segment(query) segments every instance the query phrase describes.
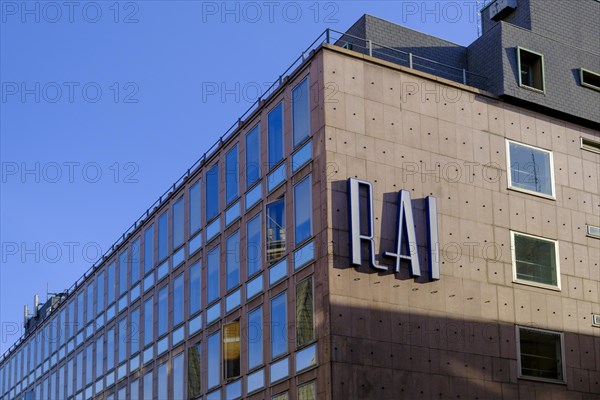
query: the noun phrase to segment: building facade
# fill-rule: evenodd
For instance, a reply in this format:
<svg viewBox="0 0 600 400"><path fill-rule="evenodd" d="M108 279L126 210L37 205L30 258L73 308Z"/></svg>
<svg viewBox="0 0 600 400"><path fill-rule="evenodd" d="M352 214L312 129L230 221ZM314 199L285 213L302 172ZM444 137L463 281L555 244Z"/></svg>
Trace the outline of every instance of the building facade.
<svg viewBox="0 0 600 400"><path fill-rule="evenodd" d="M570 68L555 68L553 57L528 42L480 46L482 54L498 53L508 61L492 62L504 71L502 88L489 84L496 78L473 65L474 54L455 45L441 53L454 55L456 60L425 72L419 65L440 63L433 53L418 53L418 41L403 44L401 34L393 46L378 40L369 26L387 26L390 38L398 27L366 15L337 40L325 39L209 153L125 234L111 252L70 290L54 298L27 320L26 335L0 359L0 399L325 399L428 399L437 398L502 399L599 399L600 384L600 310L600 115L600 91L593 87L600 64L599 49L585 49L592 62L578 67L582 81L573 78L562 105L552 98L555 83L544 71L571 73ZM496 32L513 29L510 18L535 11L539 1L528 0L500 13L474 45ZM585 93L588 110L569 113L579 93ZM578 2L585 14L598 15L598 1ZM446 74L454 70L461 72L456 79Z"/></svg>

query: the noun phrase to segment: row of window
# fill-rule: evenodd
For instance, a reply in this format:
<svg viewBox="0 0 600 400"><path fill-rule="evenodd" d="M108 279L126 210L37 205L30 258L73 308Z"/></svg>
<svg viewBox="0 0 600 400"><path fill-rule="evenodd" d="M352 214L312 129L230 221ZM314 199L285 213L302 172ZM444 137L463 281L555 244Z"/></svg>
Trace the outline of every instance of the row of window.
<svg viewBox="0 0 600 400"><path fill-rule="evenodd" d="M184 244L186 236L190 237L187 248L187 258L202 250L202 241L209 242L223 231L219 207L219 163L205 172L205 204L204 225L202 221L201 179L190 186L187 196L181 196L151 224L110 262L43 328L39 328L35 337L23 346L19 353L3 366L1 385L3 393L23 379L24 371L35 371L38 377L75 348L94 335L95 328L101 327L133 303L164 277L183 263L186 253ZM226 293L236 289L242 280L253 276L253 288L247 290L247 299L262 291L262 278L259 274L265 263L277 265L267 275L270 284L287 275L287 262L281 260L286 254L286 197L282 197L266 205L265 209L245 222L245 244L239 229L204 254L205 268L198 262L189 267L189 315L198 314L204 304L214 303L221 298L220 271L222 257L226 272L224 285ZM172 280L173 300L173 313L168 312L168 286L159 289L156 295L156 310L151 296L143 305L130 311L130 320L137 321L143 309L144 336L139 343L145 345L169 331L169 327L181 324L186 313L183 309L184 273ZM307 76L292 91L292 132L294 153L291 158L291 169L294 174L312 158L310 127L309 81ZM271 193L286 180L286 163L282 162L284 158L283 105L281 101L268 114L268 146L269 168L275 167L267 179L266 192ZM312 180L310 174L293 185L294 243L299 247L312 247L305 244L312 235ZM260 166L260 129L257 125L246 134L246 187L253 187L245 196L245 208L248 212L263 196ZM241 215L241 200L234 202L238 197L238 144L224 154L226 197L225 227L230 227ZM216 322L221 314L219 302L210 308L206 314L207 323ZM241 299L239 288L227 298L226 312L232 311L236 305L229 301L237 292L237 307ZM201 283L204 278L207 282L206 297L201 295ZM118 353L118 363L127 356L122 345ZM307 263L313 256L301 257L295 256L295 261ZM193 330L200 326L202 319L194 317ZM139 350L139 344L131 341L131 353ZM126 329L118 329L119 335L125 335ZM246 260L244 273L240 260ZM153 328L152 320L157 320L157 328ZM186 220L188 224L187 235L184 228ZM237 212L230 211L237 205ZM201 228L208 223L203 233ZM8 368L12 373L4 374Z"/></svg>
<svg viewBox="0 0 600 400"><path fill-rule="evenodd" d="M519 74L519 86L543 92L545 92L545 82L544 59L543 54L520 47L517 47L517 59ZM579 70L580 85L586 87L600 91L600 74L581 67Z"/></svg>

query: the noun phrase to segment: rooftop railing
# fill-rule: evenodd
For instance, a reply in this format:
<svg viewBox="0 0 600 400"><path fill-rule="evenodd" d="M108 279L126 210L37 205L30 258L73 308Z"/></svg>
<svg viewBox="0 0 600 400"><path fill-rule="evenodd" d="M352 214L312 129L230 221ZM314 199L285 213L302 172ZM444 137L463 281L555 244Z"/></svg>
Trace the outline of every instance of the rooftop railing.
<svg viewBox="0 0 600 400"><path fill-rule="evenodd" d="M352 49L385 60L417 70L426 72L468 85L480 87L474 83L477 79L485 80L485 78L462 69L379 44L371 41L331 29L327 29L322 32L262 94L257 99L193 165L154 202L147 209L110 247L76 282L63 293L66 294L47 316L35 326L40 326L58 309L60 304L65 302L105 261L114 255L116 250L152 215L186 182L188 178L198 170L217 153L218 149L242 127L245 121L252 113L258 109L262 102L275 93L287 79L303 65L304 61L325 43L349 48L346 43L352 45ZM21 336L0 358L0 364L4 362L19 345L32 334L30 332Z"/></svg>

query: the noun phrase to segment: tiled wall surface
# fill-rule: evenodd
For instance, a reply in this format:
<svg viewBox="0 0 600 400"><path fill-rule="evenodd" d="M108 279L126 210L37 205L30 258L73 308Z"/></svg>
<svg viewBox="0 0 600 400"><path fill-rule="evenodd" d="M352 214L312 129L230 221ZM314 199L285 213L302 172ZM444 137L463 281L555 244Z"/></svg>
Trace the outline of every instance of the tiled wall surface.
<svg viewBox="0 0 600 400"><path fill-rule="evenodd" d="M332 370L332 398L388 399L409 398L462 398L583 399L596 398L600 392L600 329L592 327L591 315L600 313L600 240L586 236L586 224L600 224L600 155L580 149L580 136L600 140L599 132L519 108L488 97L406 73L393 66L364 61L361 56L351 57L346 51L324 51L323 80L337 90L325 100L325 138L329 238L334 249L328 260ZM409 190L415 205L418 241L424 244L424 216L419 201L430 194L438 199L441 280L427 280L425 247L419 246L423 278L411 279L404 264L400 274L374 272L365 264L358 268L350 266L349 249L347 181L350 176L371 182L374 192L375 239L377 258L382 264L393 264L379 254L394 250L397 191ZM566 384L542 383L518 378L515 325L541 328L564 332ZM561 290L543 289L513 282L510 230L557 240L559 249ZM508 189L506 158L506 138L553 152L556 199L549 199Z"/></svg>

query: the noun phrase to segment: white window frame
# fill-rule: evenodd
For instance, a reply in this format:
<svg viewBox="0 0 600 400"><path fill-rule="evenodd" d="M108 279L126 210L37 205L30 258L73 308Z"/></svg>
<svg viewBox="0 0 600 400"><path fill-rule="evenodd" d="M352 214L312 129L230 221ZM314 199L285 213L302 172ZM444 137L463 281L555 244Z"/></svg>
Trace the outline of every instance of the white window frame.
<svg viewBox="0 0 600 400"><path fill-rule="evenodd" d="M517 354L517 358L518 368L517 366L518 379L530 380L534 381L554 383L567 384L566 365L564 337L564 333L562 332L525 326L517 325L515 326L516 334ZM560 337L561 349L561 362L563 379L556 379L542 378L525 375L522 374L521 352L520 335L521 329L538 332L557 335Z"/></svg>
<svg viewBox="0 0 600 400"><path fill-rule="evenodd" d="M519 87L533 91L539 93L545 94L546 92L545 67L544 54L519 46L517 46L517 65L518 81ZM521 50L531 54L539 56L541 60L541 70L542 78L541 76L542 84L542 89L540 89L527 85L522 82L521 69Z"/></svg>
<svg viewBox="0 0 600 400"><path fill-rule="evenodd" d="M598 226L587 224L586 225L586 236L589 237L597 239L600 239L600 234L595 233L592 231L596 230L600 230L600 227Z"/></svg>
<svg viewBox="0 0 600 400"><path fill-rule="evenodd" d="M600 77L600 74L598 73L582 67L581 66L579 70L580 82L581 86L582 86L598 91L600 91L600 87L584 82L583 76L584 72L590 74Z"/></svg>
<svg viewBox="0 0 600 400"><path fill-rule="evenodd" d="M508 189L552 200L556 200L555 176L553 158L553 152L549 150L508 139L506 139L505 147L506 157L507 178L508 182ZM518 187L512 184L511 162L510 145L512 143L544 152L549 154L549 158L551 178L551 188L552 190L551 195L531 190Z"/></svg>
<svg viewBox="0 0 600 400"><path fill-rule="evenodd" d="M600 154L600 141L596 141L592 139L581 137L580 138L580 149Z"/></svg>
<svg viewBox="0 0 600 400"><path fill-rule="evenodd" d="M561 291L561 283L560 262L558 240L556 240L511 230L510 232L511 248L511 259L513 278L513 283L515 283L557 291ZM517 278L516 257L515 235L525 236L544 241L553 243L555 248L555 259L557 282L557 286Z"/></svg>

